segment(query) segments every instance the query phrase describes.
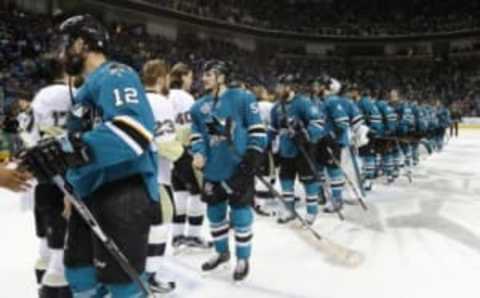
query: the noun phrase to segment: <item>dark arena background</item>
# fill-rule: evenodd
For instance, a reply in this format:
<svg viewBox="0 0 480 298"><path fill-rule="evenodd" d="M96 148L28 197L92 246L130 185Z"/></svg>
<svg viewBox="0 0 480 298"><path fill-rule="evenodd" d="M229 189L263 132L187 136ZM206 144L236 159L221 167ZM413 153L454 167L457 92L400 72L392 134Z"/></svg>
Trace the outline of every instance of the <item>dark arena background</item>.
<svg viewBox="0 0 480 298"><path fill-rule="evenodd" d="M11 298L136 298L140 297L211 298L343 298L347 297L392 298L475 298L480 294L480 167L480 0L469 0L121 0L0 0L0 224L1 238L0 297Z"/></svg>

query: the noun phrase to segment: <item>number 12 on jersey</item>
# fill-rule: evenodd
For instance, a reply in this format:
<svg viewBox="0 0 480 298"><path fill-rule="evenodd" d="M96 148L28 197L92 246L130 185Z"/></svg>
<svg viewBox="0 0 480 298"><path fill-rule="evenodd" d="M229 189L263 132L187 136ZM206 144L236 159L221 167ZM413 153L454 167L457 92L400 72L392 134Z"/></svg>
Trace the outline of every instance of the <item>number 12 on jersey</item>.
<svg viewBox="0 0 480 298"><path fill-rule="evenodd" d="M115 99L115 106L119 107L125 104L138 104L139 100L138 99L138 93L137 89L133 88L125 88L122 90L117 88L113 90L114 95Z"/></svg>

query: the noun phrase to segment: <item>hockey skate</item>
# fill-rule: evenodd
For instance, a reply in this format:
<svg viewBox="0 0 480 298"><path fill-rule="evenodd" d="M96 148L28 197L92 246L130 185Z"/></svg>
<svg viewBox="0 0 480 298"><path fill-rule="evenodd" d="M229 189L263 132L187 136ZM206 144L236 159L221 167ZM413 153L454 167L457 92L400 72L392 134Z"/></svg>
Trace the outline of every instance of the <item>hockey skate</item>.
<svg viewBox="0 0 480 298"><path fill-rule="evenodd" d="M256 205L254 208L255 213L260 216L267 217L271 217L273 214L267 210L262 206L260 205Z"/></svg>
<svg viewBox="0 0 480 298"><path fill-rule="evenodd" d="M244 280L248 275L249 271L249 261L246 259L239 259L237 262L233 275L233 280L237 282Z"/></svg>
<svg viewBox="0 0 480 298"><path fill-rule="evenodd" d="M186 245L187 241L187 237L186 237L183 235L177 235L172 238L172 247L175 249L177 249L184 245Z"/></svg>
<svg viewBox="0 0 480 298"><path fill-rule="evenodd" d="M313 214L307 213L306 217L305 218L305 222L310 226L312 226L314 223L317 217L317 214Z"/></svg>
<svg viewBox="0 0 480 298"><path fill-rule="evenodd" d="M295 216L292 211L288 210L282 210L281 214L280 215L277 220L277 223L282 224L286 224L295 219Z"/></svg>
<svg viewBox="0 0 480 298"><path fill-rule="evenodd" d="M334 213L342 210L343 208L343 201L329 201L326 205L324 209L323 210L324 213Z"/></svg>
<svg viewBox="0 0 480 298"><path fill-rule="evenodd" d="M226 252L222 253L215 253L215 255L210 259L206 262L202 264L201 269L202 267L202 271L206 272L211 271L218 268L219 266L223 265L227 266L229 265L230 257L230 252Z"/></svg>
<svg viewBox="0 0 480 298"><path fill-rule="evenodd" d="M155 294L166 294L172 292L176 287L176 285L174 281L166 281L168 282L158 280L155 276L156 275L150 275L148 279L148 282L150 290Z"/></svg>
<svg viewBox="0 0 480 298"><path fill-rule="evenodd" d="M373 189L373 181L370 179L365 179L363 185L365 191L372 191Z"/></svg>
<svg viewBox="0 0 480 298"><path fill-rule="evenodd" d="M395 180L394 176L390 175L387 177L387 184L392 184Z"/></svg>
<svg viewBox="0 0 480 298"><path fill-rule="evenodd" d="M204 249L208 249L213 247L213 243L201 237L195 236L187 236L185 239L185 245L189 247L190 248Z"/></svg>

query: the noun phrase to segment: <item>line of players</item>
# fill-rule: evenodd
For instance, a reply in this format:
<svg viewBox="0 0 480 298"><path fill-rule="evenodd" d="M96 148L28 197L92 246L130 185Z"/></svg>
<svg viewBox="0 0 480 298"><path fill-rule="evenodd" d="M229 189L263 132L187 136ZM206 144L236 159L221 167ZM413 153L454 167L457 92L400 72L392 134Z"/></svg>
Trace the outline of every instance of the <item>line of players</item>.
<svg viewBox="0 0 480 298"><path fill-rule="evenodd" d="M252 93L238 86L230 86L232 75L230 65L221 61L209 61L203 66L202 80L206 94L195 101L189 93L194 74L187 65L177 64L170 69L161 59L145 63L142 74L143 87L136 81L134 71L126 65L104 61L101 43L108 39L98 39L98 28L87 22L80 25L88 27L87 34L73 41L90 42L85 67L96 65L88 73L88 79L75 95L75 101L99 104L105 118L113 104L116 115L112 122L95 119L119 137L141 157L148 147L140 134L149 135L121 110L126 106L142 106L141 115L152 114L155 123L153 152L158 156L155 171L156 191L149 191L150 197L158 192L159 201L149 201L140 190L148 180L134 176L113 179L85 193L93 210L135 267L148 281L154 292L172 291L176 284L162 276L161 259L165 253L170 228L173 248L188 246L208 249L213 245L200 236L204 213L208 217L215 255L201 266L203 271L213 270L230 260L229 233L234 231L236 263L233 280L243 280L249 273L254 218L252 208L255 196L255 176L268 172L266 152L274 153L283 195L287 203L277 218L282 225L294 219L295 197L295 179L299 179L305 187L308 224L313 224L319 211L319 202L328 201L325 212L336 212L343 208L344 171L339 164L344 149L359 150L363 163L363 186L369 191L373 180L383 173L391 183L399 175L402 165L412 166L418 163L418 143L425 137L440 150L449 120L448 112L443 107L419 106L399 99L395 89L387 94L366 88L361 92L357 86L342 89L339 82L327 76L319 77L311 83L311 95L300 92L298 78L288 74L279 76L275 89L276 102L268 113L268 105L259 104ZM36 270L42 298L79 297L99 297L108 292L114 297L142 297L139 289L126 278L98 242L92 241L87 227L63 199L63 194L53 184L42 182L35 189L35 214L37 233L41 240L40 257ZM71 99L71 93L62 64L52 58L52 84L38 92L32 104L32 121L24 125L23 141L35 145L41 138L58 136L67 124L67 114L79 114ZM147 225L148 235L125 227L116 227L114 222L104 220L111 217L133 227L143 223ZM106 80L100 88L108 89L111 94L93 94L94 83ZM131 215L139 206L131 202L132 198L140 201L145 199L144 211ZM79 180L69 179L79 193L83 190ZM102 149L115 154L121 151L110 146ZM86 137L85 141L96 150L97 145ZM314 159L314 165L310 164L305 154ZM70 20L75 25L84 19ZM138 159L136 165L147 162ZM144 91L147 101L142 100Z"/></svg>
<svg viewBox="0 0 480 298"><path fill-rule="evenodd" d="M349 173L352 177L356 176L357 188L366 191L372 190L374 180L382 176L387 177L387 183L391 183L400 176L401 171L411 180L412 169L419 163L419 145L425 146L429 152L442 150L446 130L451 121L449 111L438 100L419 103L400 97L396 88L382 89L373 85L361 88L355 84L343 87L338 81L325 75L314 79L309 86L301 83L296 76L287 74L279 77L275 92L276 104L264 100L260 105L264 121L268 124L273 158L275 167L279 167L279 176L283 195L290 205L282 211L277 222L284 223L294 219L292 210L296 201L294 187L295 178L299 179L303 184L306 195L307 213L307 222L313 223L318 213L317 201L325 205L324 212L330 213L340 211L343 207L343 190L345 186L345 173L349 172L344 162L350 160L358 169ZM307 155L316 161L316 169L311 169L299 147L305 147ZM258 214L266 216L269 212L262 207L264 202L257 200L255 208ZM270 197L261 190L260 197ZM318 171L318 175L313 175L312 170Z"/></svg>

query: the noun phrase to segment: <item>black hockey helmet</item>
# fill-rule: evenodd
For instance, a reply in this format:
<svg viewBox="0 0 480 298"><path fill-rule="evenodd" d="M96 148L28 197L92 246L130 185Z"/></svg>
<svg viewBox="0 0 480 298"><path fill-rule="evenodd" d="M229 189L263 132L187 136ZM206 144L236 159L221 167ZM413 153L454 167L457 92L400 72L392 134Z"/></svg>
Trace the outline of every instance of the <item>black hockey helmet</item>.
<svg viewBox="0 0 480 298"><path fill-rule="evenodd" d="M66 19L59 27L59 37L60 43L59 47L64 56L65 62L65 69L68 74L74 76L81 74L86 59L82 53L74 52L70 49L78 38L83 38L86 47L80 51L96 51L107 55L107 47L109 40L109 35L105 27L93 17L90 15L79 15Z"/></svg>
<svg viewBox="0 0 480 298"><path fill-rule="evenodd" d="M204 63L203 68L203 72L212 71L214 71L225 76L225 80L227 83L230 78L231 73L231 69L229 65L225 62L221 60L209 60Z"/></svg>
<svg viewBox="0 0 480 298"><path fill-rule="evenodd" d="M98 51L107 54L107 48L110 38L107 29L96 19L92 16L87 14L88 15L79 15L71 17L62 22L59 27L59 32L63 39L65 48L69 48L74 43L77 38L81 37L88 45L90 50Z"/></svg>

